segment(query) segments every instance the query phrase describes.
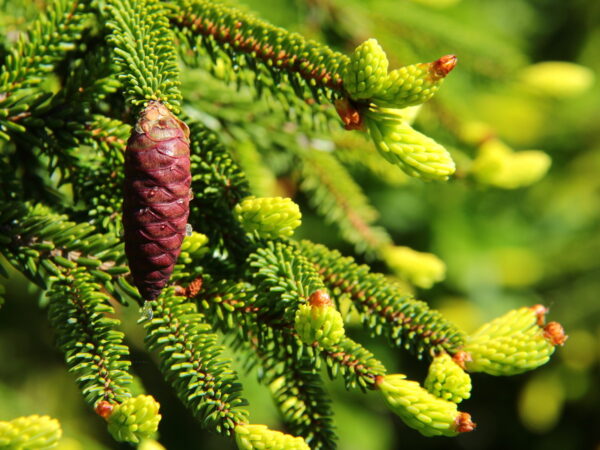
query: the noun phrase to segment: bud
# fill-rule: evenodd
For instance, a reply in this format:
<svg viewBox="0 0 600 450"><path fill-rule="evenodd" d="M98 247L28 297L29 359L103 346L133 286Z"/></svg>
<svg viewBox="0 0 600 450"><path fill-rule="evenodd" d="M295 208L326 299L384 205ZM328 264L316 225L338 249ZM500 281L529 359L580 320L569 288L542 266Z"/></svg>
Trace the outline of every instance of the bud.
<svg viewBox="0 0 600 450"><path fill-rule="evenodd" d="M101 417L107 421L110 416L114 408L114 404L104 400L102 400L97 403L95 407L95 412Z"/></svg>
<svg viewBox="0 0 600 450"><path fill-rule="evenodd" d="M455 172L455 164L447 150L432 139L414 130L404 119L400 111L393 109L373 107L365 114L365 121L370 135L379 153L388 161L399 166L405 172L409 175L429 180L445 180Z"/></svg>
<svg viewBox="0 0 600 450"><path fill-rule="evenodd" d="M161 417L159 410L160 405L152 396L146 395L139 395L139 396L127 399L122 403L114 406L112 413L108 418L108 430L116 441L125 442L139 444L142 440L150 438L156 433Z"/></svg>
<svg viewBox="0 0 600 450"><path fill-rule="evenodd" d="M311 450L306 443L301 437L295 437L281 432L268 429L266 425L239 425L235 428L236 442L240 450Z"/></svg>
<svg viewBox="0 0 600 450"><path fill-rule="evenodd" d="M524 68L521 74L521 79L523 83L533 90L547 96L559 98L564 98L578 96L585 92L590 90L594 82L594 72L588 68L574 63L554 61L547 61L534 64Z"/></svg>
<svg viewBox="0 0 600 450"><path fill-rule="evenodd" d="M194 257L196 259L201 257L209 251L207 244L208 242L208 237L202 233L192 232L191 235L186 236L182 242L180 258L181 262L185 264L191 262Z"/></svg>
<svg viewBox="0 0 600 450"><path fill-rule="evenodd" d="M471 358L464 359L465 368L472 372L483 372L493 375L514 375L536 368L546 363L554 351L556 345L563 343L566 338L561 326L555 322L548 324L546 328L542 328L545 311L539 305L529 308L525 307L514 310L484 325L471 336L469 336L463 349Z"/></svg>
<svg viewBox="0 0 600 450"><path fill-rule="evenodd" d="M408 247L398 246L389 246L382 249L382 256L390 268L399 275L414 285L426 289L431 288L433 284L444 279L446 270L446 266L444 262L435 255L431 253L419 252Z"/></svg>
<svg viewBox="0 0 600 450"><path fill-rule="evenodd" d="M301 340L308 345L318 342L324 348L330 347L338 342L344 337L345 333L343 320L341 314L336 309L328 294L323 291L319 290L310 296L309 303L300 305L295 316L295 328Z"/></svg>
<svg viewBox="0 0 600 450"><path fill-rule="evenodd" d="M58 421L48 416L31 415L17 418L11 421L0 421L0 448L7 449L33 449L50 448L55 447L62 435L62 430Z"/></svg>
<svg viewBox="0 0 600 450"><path fill-rule="evenodd" d="M455 66L458 59L453 55L446 55L435 61L430 63L421 63L407 66L394 70L389 73L380 90L373 96L372 100L378 105L386 107L398 108L402 108L423 103L430 99L439 89L444 79Z"/></svg>
<svg viewBox="0 0 600 450"><path fill-rule="evenodd" d="M165 447L155 440L151 439L144 439L140 444L137 449L138 450L166 450Z"/></svg>
<svg viewBox="0 0 600 450"><path fill-rule="evenodd" d="M431 393L437 397L457 403L470 397L471 387L471 380L469 375L445 352L434 358L429 367L428 374L423 386Z"/></svg>
<svg viewBox="0 0 600 450"><path fill-rule="evenodd" d="M455 436L460 433L473 430L476 426L470 419L470 415L458 411L455 403L438 398L423 388L415 381L406 380L406 376L401 374L381 376L377 382L377 386L380 390L386 403L394 413L398 415L406 425L415 429L425 436Z"/></svg>
<svg viewBox="0 0 600 450"><path fill-rule="evenodd" d="M301 214L298 205L288 198L276 197L269 197L261 198L249 197L235 206L235 213L239 221L247 232L257 232L262 238L273 238L288 237L292 235L294 231L301 223Z"/></svg>
<svg viewBox="0 0 600 450"><path fill-rule="evenodd" d="M382 48L375 39L369 39L358 46L354 51L349 62L344 69L342 73L342 77L345 89L352 99L368 99L381 90L387 76L388 66L387 56Z"/></svg>
<svg viewBox="0 0 600 450"><path fill-rule="evenodd" d="M533 150L515 152L497 139L486 140L480 147L477 156L473 162L470 171L478 182L500 188L513 189L528 186L538 181L546 174L551 164L551 158L543 151Z"/></svg>

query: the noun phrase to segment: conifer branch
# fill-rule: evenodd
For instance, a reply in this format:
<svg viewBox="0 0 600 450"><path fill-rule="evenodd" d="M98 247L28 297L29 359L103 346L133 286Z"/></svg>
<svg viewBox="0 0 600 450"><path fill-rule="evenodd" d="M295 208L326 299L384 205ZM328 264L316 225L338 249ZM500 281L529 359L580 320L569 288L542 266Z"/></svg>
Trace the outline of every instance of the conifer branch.
<svg viewBox="0 0 600 450"><path fill-rule="evenodd" d="M347 294L360 314L365 328L375 335L384 335L396 346L402 346L421 356L425 352L432 355L443 350L453 354L459 350L464 341L463 333L450 323L446 321L439 312L432 310L423 302L413 299L410 295L402 293L394 286L387 282L382 275L370 272L366 265L359 266L349 257L343 257L339 252L328 250L324 246L302 241L298 248L315 264L326 285L336 295Z"/></svg>
<svg viewBox="0 0 600 450"><path fill-rule="evenodd" d="M250 194L248 184L244 173L215 134L202 124L192 121L188 121L191 141L190 148L191 155L192 187L194 198L190 203L190 222L199 225L198 230L209 237L209 241L223 247L241 258L245 258L248 246L242 229L233 212L235 205Z"/></svg>
<svg viewBox="0 0 600 450"><path fill-rule="evenodd" d="M178 111L181 100L179 73L173 43L173 34L169 27L165 5L157 0L112 0L108 2L107 15L112 32L110 40L115 47L114 51L122 72L122 77L125 81L127 95L132 105L139 107L152 100L160 101Z"/></svg>
<svg viewBox="0 0 600 450"><path fill-rule="evenodd" d="M333 428L333 413L331 407L331 401L324 389L320 378L313 366L312 360L306 356L296 360L293 355L283 355L282 363L264 352L261 356L261 347L255 349L259 358L267 361L262 365L266 370L264 382L266 383L287 427L292 434L303 437L312 449L329 449L336 448L335 443L337 438ZM268 362L270 356L270 366Z"/></svg>
<svg viewBox="0 0 600 450"><path fill-rule="evenodd" d="M153 318L144 325L147 331L146 342L150 349L157 351L161 361L161 371L174 388L183 403L187 405L193 414L206 428L221 434L230 435L236 426L247 421L247 412L240 408L248 403L241 396L241 387L228 362L220 358L221 348L217 343L217 336L212 332L211 328L198 313L195 305L174 294L174 289L170 288L153 302Z"/></svg>
<svg viewBox="0 0 600 450"><path fill-rule="evenodd" d="M42 15L33 23L27 36L23 36L7 57L5 62L0 71L0 139L9 140L11 132L19 134L25 131L24 127L18 123L21 118L29 116L31 110L39 106L48 96L42 91L31 92L31 89L39 85L44 80L44 76L55 69L56 64L70 51L74 50L89 17L84 2L65 0L57 0L50 5L48 11Z"/></svg>
<svg viewBox="0 0 600 450"><path fill-rule="evenodd" d="M88 405L95 407L101 400L114 404L122 402L131 396L129 388L132 378L128 371L131 364L128 360L129 350L123 342L124 334L115 329L119 324L118 320L107 316L116 313L108 300L108 296L101 291L100 287L87 272L86 268L80 267L72 270L64 269L58 276L58 280L52 283L49 293L49 319L56 332L58 345L65 354L66 362L70 369L77 377L77 382Z"/></svg>
<svg viewBox="0 0 600 450"><path fill-rule="evenodd" d="M302 169L302 180L299 188L306 193L312 206L324 217L326 221L337 225L343 238L347 241L355 245L357 252L365 252L371 256L376 255L380 248L391 243L391 239L384 229L373 225L378 217L378 213L370 204L362 190L350 176L345 168L331 154L316 150L310 150L301 153Z"/></svg>
<svg viewBox="0 0 600 450"><path fill-rule="evenodd" d="M123 301L128 297L136 299L140 296L123 276L129 273L129 269L123 265L123 251L117 237L93 233L95 227L84 222L79 224L68 220L64 215L57 215L42 205L33 206L10 202L5 204L0 204L2 208L2 220L0 226L6 234L0 247L0 251L12 265L41 287L46 289L50 277L60 275L62 269L74 269L79 266L86 267L95 280L103 285L106 290L118 300Z"/></svg>
<svg viewBox="0 0 600 450"><path fill-rule="evenodd" d="M255 306L266 313L271 320L283 319L289 323L293 322L294 315L299 305L306 302L311 294L324 288L323 282L311 263L291 246L283 242L267 241L266 246L259 249L249 257L249 266L254 270L253 277L259 294L256 299Z"/></svg>
<svg viewBox="0 0 600 450"><path fill-rule="evenodd" d="M307 41L300 35L272 25L251 15L227 6L204 0L179 0L180 7L173 15L171 19L176 26L186 30L188 38L198 36L205 37L197 42L207 48L208 52L214 52L214 47L219 47L238 64L244 62L251 69L263 64L272 75L277 83L283 74L303 99L306 91L311 92L315 100L321 102L342 90L341 68L349 61L347 56L333 51L326 46L312 41Z"/></svg>

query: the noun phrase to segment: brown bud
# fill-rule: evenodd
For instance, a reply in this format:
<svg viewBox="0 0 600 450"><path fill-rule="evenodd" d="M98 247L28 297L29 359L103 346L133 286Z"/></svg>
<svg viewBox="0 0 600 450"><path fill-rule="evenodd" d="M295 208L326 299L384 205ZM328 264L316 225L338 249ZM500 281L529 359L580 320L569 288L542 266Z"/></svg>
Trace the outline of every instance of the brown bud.
<svg viewBox="0 0 600 450"><path fill-rule="evenodd" d="M339 99L334 102L335 108L343 122L345 130L355 130L364 131L365 129L362 117L358 109L353 106L347 98L342 98L344 99Z"/></svg>
<svg viewBox="0 0 600 450"><path fill-rule="evenodd" d="M105 400L102 400L96 404L95 411L99 416L106 420L109 418L112 413L113 409L113 404Z"/></svg>
<svg viewBox="0 0 600 450"><path fill-rule="evenodd" d="M472 422L470 413L459 412L455 420L455 430L460 433L471 432L476 428L476 423Z"/></svg>
<svg viewBox="0 0 600 450"><path fill-rule="evenodd" d="M430 70L433 78L438 79L444 78L453 70L457 63L457 57L454 55L446 55L433 62Z"/></svg>
<svg viewBox="0 0 600 450"><path fill-rule="evenodd" d="M329 307L333 306L333 302L330 297L328 293L324 290L317 290L310 295L309 300L309 304L314 307Z"/></svg>
<svg viewBox="0 0 600 450"><path fill-rule="evenodd" d="M462 350L460 350L454 354L452 358L454 362L464 370L466 370L466 362L468 362L472 361L472 357L471 357L470 353L467 352Z"/></svg>
<svg viewBox="0 0 600 450"><path fill-rule="evenodd" d="M186 291L186 296L190 298L193 297L197 296L201 289L203 284L203 278L199 277L195 279L187 286Z"/></svg>
<svg viewBox="0 0 600 450"><path fill-rule="evenodd" d="M553 321L548 323L544 328L544 337L553 345L563 345L568 337L565 333L563 328L561 324Z"/></svg>
<svg viewBox="0 0 600 450"><path fill-rule="evenodd" d="M543 326L545 322L545 316L548 312L548 308L540 304L535 305L529 308L534 311L537 317L537 322L538 326Z"/></svg>

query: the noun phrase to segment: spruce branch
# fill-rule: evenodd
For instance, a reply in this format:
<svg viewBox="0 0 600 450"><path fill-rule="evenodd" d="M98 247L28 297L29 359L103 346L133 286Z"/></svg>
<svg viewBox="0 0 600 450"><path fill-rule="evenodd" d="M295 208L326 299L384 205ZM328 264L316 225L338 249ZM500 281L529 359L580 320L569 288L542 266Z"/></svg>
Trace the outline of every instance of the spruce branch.
<svg viewBox="0 0 600 450"><path fill-rule="evenodd" d="M153 318L144 324L147 332L146 342L149 348L158 352L161 370L182 401L205 427L220 434L230 435L236 426L247 421L247 412L240 408L248 403L241 396L241 387L228 361L219 358L222 350L217 343L217 338L210 326L198 312L196 306L182 297L176 296L173 288L169 288L153 302Z"/></svg>
<svg viewBox="0 0 600 450"><path fill-rule="evenodd" d="M279 410L286 427L292 434L300 436L308 443L311 449L330 449L335 448L336 437L333 426L333 413L331 407L331 401L324 389L320 377L315 370L311 359L305 356L296 360L293 355L288 354L278 361L258 346L255 350L259 358L266 362L262 364L265 369L264 379ZM270 360L270 364L266 363Z"/></svg>
<svg viewBox="0 0 600 450"><path fill-rule="evenodd" d="M299 245L300 251L316 266L326 285L336 295L347 294L360 314L364 327L375 335L384 335L396 346L402 346L421 356L425 352L432 355L443 350L453 354L459 350L464 341L463 333L443 318L439 312L430 309L424 302L413 299L410 295L400 292L398 288L390 284L381 274L371 273L367 265L358 266L351 257L343 257L339 252L328 250L324 246L303 241Z"/></svg>
<svg viewBox="0 0 600 450"><path fill-rule="evenodd" d="M108 25L112 31L110 42L115 46L114 51L125 82L128 99L134 107L140 107L152 100L160 101L178 112L181 100L179 74L173 40L174 36L169 26L165 5L157 0L110 0L106 12L109 19Z"/></svg>
<svg viewBox="0 0 600 450"><path fill-rule="evenodd" d="M313 93L315 100L320 101L331 96L333 92L342 90L342 80L339 72L348 60L347 56L333 51L326 46L313 41L307 41L300 35L272 25L240 10L213 2L202 0L178 0L179 9L174 12L171 20L177 26L188 31L188 36L202 36L206 38L198 42L212 50L212 46L217 46L233 57L234 61L239 64L244 60L251 68L262 64L275 73L279 72L288 76L286 81L298 86L303 98L305 90ZM234 55L243 55L246 59L238 58ZM279 76L275 75L275 81L279 81Z"/></svg>
<svg viewBox="0 0 600 450"><path fill-rule="evenodd" d="M113 404L121 403L131 396L129 389L132 378L129 372L130 363L127 359L130 351L123 342L124 334L115 328L120 324L117 319L109 317L115 314L114 308L110 305L108 296L102 292L99 286L85 268L80 267L72 270L63 270L51 286L49 292L49 319L57 334L57 344L65 354L65 359L70 371L76 375L78 384L88 405L95 407L99 402L104 401Z"/></svg>
<svg viewBox="0 0 600 450"><path fill-rule="evenodd" d="M244 366L248 371L257 366L261 367L259 378L268 388L287 428L294 434L303 437L312 449L334 449L336 438L332 422L332 412L329 398L323 387L321 379L314 366L314 358L304 351L300 356L297 341L292 333L282 333L257 320L258 307L254 306L255 289L247 283L226 280L214 281L207 280L191 284L187 290L218 329L229 334L231 345L245 360Z"/></svg>
<svg viewBox="0 0 600 450"><path fill-rule="evenodd" d="M193 198L190 203L190 222L196 225L199 231L207 235L210 242L228 251L242 260L247 256L249 245L242 227L235 217L234 208L241 200L249 195L248 183L243 172L214 132L198 122L188 121L190 129L190 143Z"/></svg>
<svg viewBox="0 0 600 450"><path fill-rule="evenodd" d="M270 296L270 302L285 298L291 305L304 303L308 299L300 293L309 290L298 282L302 279L309 287L314 273L301 275L300 271L305 261L294 264L285 263L287 276L296 271L291 280L284 278L277 281L276 270L267 271L257 277L266 276L264 283L258 289L254 290L244 283L221 282L214 287L202 283L203 288L192 294L202 308L215 313L210 315L217 323L218 327L225 330L233 323L238 325L239 329L235 339L239 343L249 338L257 341L251 346L277 349L282 354L277 354L276 361L281 361L288 354L300 358L305 354L313 358L314 367L318 369L324 363L331 378L342 376L348 388L372 388L377 376L385 373L385 368L369 351L348 337L343 337L338 343L324 346L316 340L311 346L303 344L293 326L294 315L287 313L291 318L287 320L272 314L268 300L259 298L266 293ZM277 260L273 252L269 252L271 259L264 259L255 255L253 265L264 263L268 265ZM274 339L278 344L274 345Z"/></svg>
<svg viewBox="0 0 600 450"><path fill-rule="evenodd" d="M248 259L249 265L253 271L253 278L259 294L256 299L255 306L269 318L273 320L282 319L289 323L293 323L295 313L299 305L307 302L310 295L319 290L324 289L323 282L312 264L292 246L283 242L267 241L265 247L258 248Z"/></svg>
<svg viewBox="0 0 600 450"><path fill-rule="evenodd" d="M41 205L34 206L11 202L0 204L2 211L2 221L0 225L7 235L0 246L0 251L12 265L41 287L45 289L51 276L59 276L63 269L74 269L79 266L86 267L91 275L115 298L124 301L127 297L136 299L140 296L123 276L129 273L129 269L123 265L123 249L114 235L93 233L94 227L86 222L76 223L68 220L66 216L54 213L48 208Z"/></svg>
<svg viewBox="0 0 600 450"><path fill-rule="evenodd" d="M378 217L378 213L369 202L362 190L350 176L345 168L338 162L334 156L326 152L315 150L308 150L300 153L302 167L300 189L306 193L312 206L324 217L327 222L336 224L340 231L341 236L347 241L353 244L358 252L365 252L371 256L376 255L380 248L391 243L391 239L384 229L373 225Z"/></svg>
<svg viewBox="0 0 600 450"><path fill-rule="evenodd" d="M47 95L42 90L36 91L30 90L41 84L47 74L53 71L60 60L65 57L66 53L75 49L89 16L84 2L67 0L58 0L51 3L47 11L34 21L27 35L22 37L6 58L5 62L0 71L0 138L9 140L12 133L23 133L26 129L19 124L19 120L30 115L30 110L34 109L47 99Z"/></svg>

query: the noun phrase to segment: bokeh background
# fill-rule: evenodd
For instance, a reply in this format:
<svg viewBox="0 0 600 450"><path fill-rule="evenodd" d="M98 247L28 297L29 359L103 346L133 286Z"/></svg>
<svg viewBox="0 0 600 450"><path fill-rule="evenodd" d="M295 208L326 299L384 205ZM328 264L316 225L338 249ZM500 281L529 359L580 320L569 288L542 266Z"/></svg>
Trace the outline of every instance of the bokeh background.
<svg viewBox="0 0 600 450"><path fill-rule="evenodd" d="M562 322L570 338L541 370L505 379L474 374L472 398L462 404L478 424L477 431L454 439L421 437L389 413L377 396L346 392L341 383L329 383L342 450L432 449L600 449L600 82L600 2L587 0L245 0L241 3L270 21L347 52L366 39L375 36L387 52L392 67L435 59L453 52L460 62L437 96L422 109L415 126L448 146L459 165L458 177L447 183L425 183L387 172L369 170L349 157L346 163L380 214L379 224L387 228L396 244L436 253L447 265L447 280L418 295L467 331L514 307L542 303L550 307L550 319ZM100 418L86 408L53 343L53 335L47 323L42 293L13 271L8 279L0 279L6 291L6 303L0 311L0 420L38 412L59 418L65 430L62 449L108 449L121 447L110 439ZM169 449L234 449L232 441L203 433L168 389L143 346L136 308L122 308L135 371L162 405L161 442ZM468 175L483 142L500 141L515 151L544 150L553 160L547 175L532 185L510 190ZM298 234L352 254L355 248L341 238L335 226L325 224L304 195L295 193L293 174L278 171L278 160L269 161L278 176L274 189L292 195L302 208L304 223ZM356 326L349 331L384 361L391 372L403 372L416 379L423 379L427 364L369 337ZM3 45L11 45L43 1L2 1L0 20ZM279 427L279 419L267 392L252 373L243 379L254 422ZM237 103L237 91L224 85L212 91L225 106L217 116L252 103ZM184 84L190 97L198 96L198 103L214 104L215 99L204 95L192 78ZM234 151L239 145L233 133L227 141ZM562 61L570 64L540 64L545 61Z"/></svg>

